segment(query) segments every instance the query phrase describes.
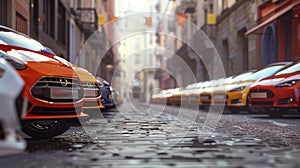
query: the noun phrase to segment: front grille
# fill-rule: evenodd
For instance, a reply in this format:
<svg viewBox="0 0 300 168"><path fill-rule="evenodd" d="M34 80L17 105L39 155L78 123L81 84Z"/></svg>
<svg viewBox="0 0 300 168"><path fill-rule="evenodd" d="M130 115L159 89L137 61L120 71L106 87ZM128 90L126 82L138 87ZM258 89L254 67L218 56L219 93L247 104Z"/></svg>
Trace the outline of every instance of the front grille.
<svg viewBox="0 0 300 168"><path fill-rule="evenodd" d="M31 92L33 96L39 99L47 101L56 102L74 102L79 100L83 98L83 90L81 84L79 80L74 78L56 77L45 77L41 79L32 87Z"/></svg>
<svg viewBox="0 0 300 168"><path fill-rule="evenodd" d="M273 105L273 102L271 101L252 101L251 104L254 105Z"/></svg>
<svg viewBox="0 0 300 168"><path fill-rule="evenodd" d="M101 91L99 85L97 83L93 82L83 82L81 83L84 90L84 97L87 98L92 98L99 97L101 95Z"/></svg>
<svg viewBox="0 0 300 168"><path fill-rule="evenodd" d="M65 108L52 108L38 107L34 107L30 112L31 115L73 115L80 114L81 111L81 107Z"/></svg>
<svg viewBox="0 0 300 168"><path fill-rule="evenodd" d="M250 96L252 92L253 93L266 93L267 95L266 99L267 98L273 98L274 97L274 93L270 90L266 89L252 89L250 92Z"/></svg>
<svg viewBox="0 0 300 168"><path fill-rule="evenodd" d="M200 100L211 100L211 96L209 95L202 94L204 95L200 95Z"/></svg>
<svg viewBox="0 0 300 168"><path fill-rule="evenodd" d="M228 99L228 95L224 93L217 93L213 94L213 99Z"/></svg>

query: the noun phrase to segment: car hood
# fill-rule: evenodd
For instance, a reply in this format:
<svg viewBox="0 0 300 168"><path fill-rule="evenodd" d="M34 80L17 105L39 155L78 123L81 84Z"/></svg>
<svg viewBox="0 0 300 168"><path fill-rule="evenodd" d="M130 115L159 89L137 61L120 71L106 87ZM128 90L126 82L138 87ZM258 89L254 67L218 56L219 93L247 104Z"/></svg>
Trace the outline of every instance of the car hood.
<svg viewBox="0 0 300 168"><path fill-rule="evenodd" d="M286 74L282 75L274 76L267 78L261 80L253 85L253 87L256 86L272 86L277 85L284 82L292 80L299 80L300 78L300 73L298 72L296 73Z"/></svg>
<svg viewBox="0 0 300 168"><path fill-rule="evenodd" d="M76 66L74 65L72 65L73 69L75 70L79 77L82 82L96 82L96 80L95 75L94 77L91 73L84 69Z"/></svg>
<svg viewBox="0 0 300 168"><path fill-rule="evenodd" d="M71 67L69 63L66 63L67 61L61 58L58 58L58 56L56 56L49 54L41 52L34 51L24 48L16 46L6 45L0 44L0 50L4 51L5 52L11 56L21 61L26 64L26 63L31 62L43 62L54 63L54 61L57 65L57 63L63 66L67 66Z"/></svg>
<svg viewBox="0 0 300 168"><path fill-rule="evenodd" d="M230 90L238 87L245 86L251 86L254 82L255 84L256 80L244 80L246 81L241 81L234 83L229 84L225 86L225 90L226 89L225 91L229 91Z"/></svg>

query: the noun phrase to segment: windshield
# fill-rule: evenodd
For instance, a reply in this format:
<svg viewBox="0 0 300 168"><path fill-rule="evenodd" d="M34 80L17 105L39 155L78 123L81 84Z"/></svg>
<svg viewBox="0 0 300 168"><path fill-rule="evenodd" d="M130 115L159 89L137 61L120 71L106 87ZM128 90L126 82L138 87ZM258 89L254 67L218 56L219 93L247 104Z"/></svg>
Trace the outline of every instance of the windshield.
<svg viewBox="0 0 300 168"><path fill-rule="evenodd" d="M298 71L300 71L300 62L298 63L293 65L275 74L278 75L279 75L291 73Z"/></svg>
<svg viewBox="0 0 300 168"><path fill-rule="evenodd" d="M231 83L240 82L238 81L244 80L242 79L252 74L254 72L247 72L242 74L241 74L233 78L230 82Z"/></svg>
<svg viewBox="0 0 300 168"><path fill-rule="evenodd" d="M1 30L0 33L0 41L1 41L8 45L16 46L28 49L35 51L40 51L46 48L38 42L28 37L24 36L23 35L8 31L5 31Z"/></svg>
<svg viewBox="0 0 300 168"><path fill-rule="evenodd" d="M277 71L284 67L284 65L276 65L274 66L270 66L263 69L254 73L251 75L245 78L244 80L257 80L268 77L272 75Z"/></svg>

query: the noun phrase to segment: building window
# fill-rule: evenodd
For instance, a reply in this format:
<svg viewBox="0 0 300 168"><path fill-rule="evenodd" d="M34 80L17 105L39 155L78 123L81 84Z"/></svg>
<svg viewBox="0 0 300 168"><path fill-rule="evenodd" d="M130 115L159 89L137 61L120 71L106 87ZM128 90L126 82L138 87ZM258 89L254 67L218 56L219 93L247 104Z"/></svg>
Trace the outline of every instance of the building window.
<svg viewBox="0 0 300 168"><path fill-rule="evenodd" d="M210 3L209 6L209 10L212 14L214 12L213 5L213 3Z"/></svg>
<svg viewBox="0 0 300 168"><path fill-rule="evenodd" d="M223 49L223 53L222 58L224 59L222 59L224 66L226 74L227 73L229 73L229 62L230 58L229 53L230 55L229 50L229 44L228 39L224 39L222 42Z"/></svg>
<svg viewBox="0 0 300 168"><path fill-rule="evenodd" d="M3 25L7 25L7 17L8 19L7 13L8 15L7 6L7 0L1 0L0 3L0 24Z"/></svg>
<svg viewBox="0 0 300 168"><path fill-rule="evenodd" d="M54 13L55 8L55 4L54 6L55 1L53 0L44 0L43 3L43 31L48 34L53 38L54 38L55 21L54 21L55 16L54 18L55 12Z"/></svg>
<svg viewBox="0 0 300 168"><path fill-rule="evenodd" d="M135 63L136 65L140 64L140 56L137 54L135 54Z"/></svg>
<svg viewBox="0 0 300 168"><path fill-rule="evenodd" d="M30 22L30 35L34 38L38 38L38 33L39 17L39 0L31 0L31 2L30 0L31 4L30 17L31 15Z"/></svg>
<svg viewBox="0 0 300 168"><path fill-rule="evenodd" d="M23 16L18 13L16 13L16 30L25 34L28 34L28 25L27 21Z"/></svg>
<svg viewBox="0 0 300 168"><path fill-rule="evenodd" d="M207 15L208 13L206 7L204 10L204 17L205 15L204 20L206 24L207 22Z"/></svg>
<svg viewBox="0 0 300 168"><path fill-rule="evenodd" d="M224 10L228 9L228 0L222 0L222 10Z"/></svg>
<svg viewBox="0 0 300 168"><path fill-rule="evenodd" d="M66 43L66 12L65 14L66 9L65 8L61 2L59 2L58 7L58 22L57 26L58 38L58 42L60 42L60 43L65 45Z"/></svg>

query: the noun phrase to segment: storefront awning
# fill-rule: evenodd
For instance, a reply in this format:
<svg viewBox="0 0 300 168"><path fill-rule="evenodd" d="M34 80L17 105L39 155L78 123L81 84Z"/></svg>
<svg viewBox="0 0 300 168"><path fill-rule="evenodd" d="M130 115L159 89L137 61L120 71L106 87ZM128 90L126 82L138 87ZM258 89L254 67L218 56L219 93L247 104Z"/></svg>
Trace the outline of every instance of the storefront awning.
<svg viewBox="0 0 300 168"><path fill-rule="evenodd" d="M298 3L294 3L290 5L282 10L276 13L268 19L259 24L245 33L245 36L247 36L259 30L267 25L273 21L286 13L294 8L295 6L300 4L300 2L296 2Z"/></svg>

